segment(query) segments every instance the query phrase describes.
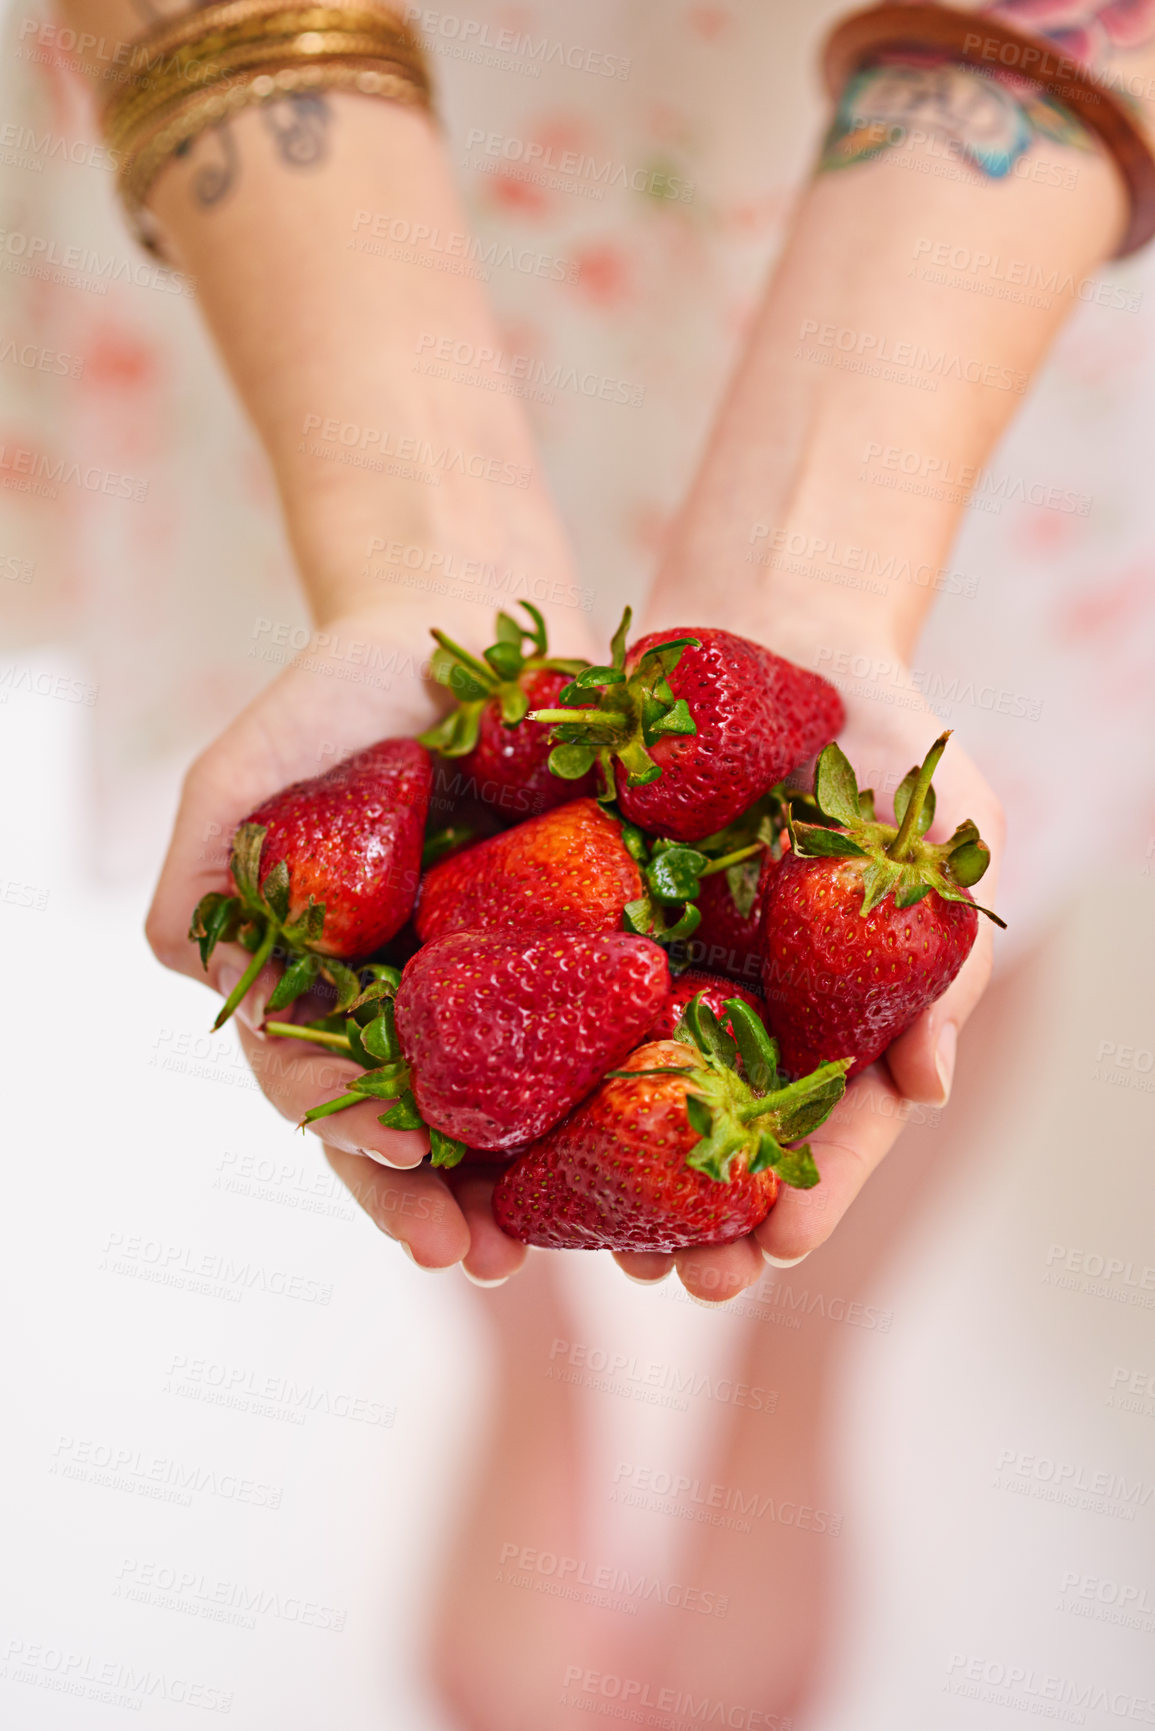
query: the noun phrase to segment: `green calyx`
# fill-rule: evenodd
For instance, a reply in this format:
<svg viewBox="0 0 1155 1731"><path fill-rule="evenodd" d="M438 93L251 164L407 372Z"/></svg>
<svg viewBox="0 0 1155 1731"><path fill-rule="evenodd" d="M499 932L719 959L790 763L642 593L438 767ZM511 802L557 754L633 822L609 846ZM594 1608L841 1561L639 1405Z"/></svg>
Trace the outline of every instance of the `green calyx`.
<svg viewBox="0 0 1155 1731"><path fill-rule="evenodd" d="M808 1076L789 1083L780 1076L778 1046L750 1005L738 998L724 1000L733 1036L726 1032L699 992L686 1007L674 1037L694 1049L702 1061L694 1066L611 1072L614 1077L628 1078L656 1074L680 1075L693 1085L686 1099L687 1118L700 1139L686 1156L688 1166L721 1183L730 1182L736 1165L750 1174L772 1169L783 1183L802 1190L818 1184L820 1176L809 1145L800 1141L823 1124L845 1091L845 1075L852 1059L822 1065Z"/></svg>
<svg viewBox="0 0 1155 1731"><path fill-rule="evenodd" d="M419 736L419 743L448 757L466 756L477 747L483 713L488 702L497 701L504 725L514 727L526 717L529 702L520 682L524 673L546 669L577 676L587 665L585 661L549 658L546 626L541 612L527 601L520 604L532 622L527 627L503 611L496 615L496 641L477 658L437 628L431 633L439 646L431 658L431 675L458 700L457 707L440 722Z"/></svg>
<svg viewBox="0 0 1155 1731"><path fill-rule="evenodd" d="M395 968L374 965L371 981L347 1007L346 1012L303 1024L266 1021L263 1031L276 1037L299 1039L351 1058L366 1072L354 1080L345 1092L305 1113L300 1129L368 1099L392 1102L379 1117L380 1124L391 1129L428 1129L432 1165L448 1168L457 1165L467 1152L466 1144L426 1125L413 1095L411 1067L403 1055L395 1027L394 999L401 975Z"/></svg>
<svg viewBox="0 0 1155 1731"><path fill-rule="evenodd" d="M565 780L578 780L598 765L601 782L599 798L608 801L615 797L614 758L623 763L630 787L650 784L663 773L649 750L663 736L697 734L697 726L685 700L676 698L667 681L686 647L700 647L700 640L691 636L673 638L648 650L632 673L625 673L626 641L633 612L627 607L612 641L610 665L584 667L559 694L560 709L529 711L529 720L552 726L555 745L548 761L551 772Z"/></svg>
<svg viewBox="0 0 1155 1731"><path fill-rule="evenodd" d="M785 824L785 807L777 788L766 795L723 830L691 846L665 838L649 838L637 826L621 821L622 840L638 865L645 885L641 898L627 904L622 918L625 929L664 944L691 937L702 917L696 903L703 879L725 872L736 904L744 916L752 907L766 849L776 850Z"/></svg>
<svg viewBox="0 0 1155 1731"><path fill-rule="evenodd" d="M249 951L253 958L212 1025L215 1032L230 1018L272 956L284 956L289 963L269 1000L267 1009L281 1010L324 978L335 990L339 1009L354 999L361 987L357 974L338 959L321 954L316 948L324 929L325 906L312 898L299 918L289 921L291 879L287 863L280 860L260 882L260 860L267 829L259 824L242 823L234 834L230 866L237 893L208 892L195 908L188 936L198 944L204 968L219 941L237 941Z"/></svg>
<svg viewBox="0 0 1155 1731"><path fill-rule="evenodd" d="M890 894L898 908L910 907L932 892L945 900L973 905L1001 928L1005 922L963 893L981 879L990 863L990 853L973 821L964 821L944 844L930 844L924 839L935 815L935 797L932 778L950 737L949 729L935 741L921 766L912 767L894 794L896 826L877 821L872 790L859 791L853 767L836 744L828 745L818 758L813 796L792 800L789 830L794 851L803 857L843 857L864 859L862 916L866 916Z"/></svg>

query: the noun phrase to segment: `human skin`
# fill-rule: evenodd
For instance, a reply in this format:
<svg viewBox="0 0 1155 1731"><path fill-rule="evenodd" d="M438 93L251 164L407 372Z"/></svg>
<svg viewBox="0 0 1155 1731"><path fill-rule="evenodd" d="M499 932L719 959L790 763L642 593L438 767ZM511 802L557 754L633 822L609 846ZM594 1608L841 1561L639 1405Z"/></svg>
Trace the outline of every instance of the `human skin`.
<svg viewBox="0 0 1155 1731"><path fill-rule="evenodd" d="M366 551L374 537L544 578L552 644L563 655L591 651L573 560L516 398L413 370L420 336L430 330L497 349L493 321L477 282L380 259L371 272L347 244L358 208L460 231L464 226L441 136L422 114L368 98L336 95L244 114L163 171L150 200L172 259L195 278L202 311L272 464L303 586L320 633L369 643L394 660L388 688L330 678L332 651L319 639L191 767L146 931L165 965L205 978L186 931L191 907L223 878L203 848L283 784L318 772L321 740L352 750L386 734L418 732L439 710L420 673L432 614L428 596L374 576ZM818 178L802 197L650 597L647 626L720 624L839 678L841 658L867 656L877 671L846 684L848 756L884 796L940 730L933 714L884 701L902 682L934 585L896 582L880 594L843 587L777 562L749 561L774 533L866 547L932 573L944 566L962 506L958 498L907 495L862 478L865 450L923 450L961 470L980 468L1021 398L990 380L1028 381L1074 303L1058 296L1050 309L952 292L911 273L925 238L1041 259L1078 281L1110 253L1125 217L1118 176L1091 139L1046 145L1077 162L1076 184L1061 192L1016 175L996 183L978 168L949 182L911 171L913 143ZM982 991L991 965L987 930L949 992L865 1075L812 1142L823 1176L816 1192L787 1192L758 1232L734 1245L678 1253L679 1276L698 1297L730 1297L758 1276L764 1255L793 1261L826 1238L895 1137L903 1100L943 1102L949 1090L954 1040ZM328 1157L373 1218L424 1267L462 1263L475 1279L511 1275L525 1255L493 1225L484 1184L454 1187L424 1167L424 1134L383 1130L368 1103L324 1122ZM316 415L393 428L529 471L524 489L455 473L441 487L325 461L304 434ZM267 1096L292 1122L332 1093L339 1065L258 1032L271 969L250 996L237 1030ZM836 365L840 332L877 334L979 362L982 382L942 377L933 392ZM973 816L996 856L983 894L994 897L1003 823L992 795L956 738L937 778L942 830ZM70 0L64 10L78 29L132 36L139 27L122 0ZM437 619L455 638L483 643L490 605L437 601ZM223 945L209 962L208 984L224 994L247 958ZM670 1258L619 1258L640 1279L668 1273ZM313 141L303 165L286 142L297 128ZM969 103L959 100L946 130L965 128Z"/></svg>

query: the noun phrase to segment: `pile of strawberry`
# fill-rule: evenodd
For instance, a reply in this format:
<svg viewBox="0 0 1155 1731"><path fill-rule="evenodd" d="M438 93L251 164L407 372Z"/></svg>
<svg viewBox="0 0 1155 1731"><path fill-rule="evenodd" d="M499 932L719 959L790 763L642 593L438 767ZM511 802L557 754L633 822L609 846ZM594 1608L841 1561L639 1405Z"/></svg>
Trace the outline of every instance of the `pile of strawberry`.
<svg viewBox="0 0 1155 1731"><path fill-rule="evenodd" d="M834 739L845 721L839 694L826 681L743 638L711 628L627 640L628 611L604 666L550 658L542 617L529 607L529 626L499 613L497 641L477 658L437 631L432 671L458 703L421 739L385 739L317 778L289 786L252 813L234 834L230 891L204 896L191 924L205 964L218 941L240 941L253 959L216 1021L227 1020L271 957L284 965L265 1012L268 1035L305 1040L349 1056L362 1069L343 1094L308 1113L311 1122L367 1098L387 1103L384 1126L429 1129L431 1163L447 1169L478 1162L495 1173L494 1218L509 1236L547 1247L663 1251L748 1234L772 1208L782 1184L808 1188L820 1179L806 1136L824 1122L852 1077L875 1059L953 979L975 940L978 913L969 892L990 861L974 823L962 823L944 845L926 842L945 734L896 790L894 825L881 822ZM784 783L819 752L812 794L793 794ZM717 974L685 966L698 950L723 959Z"/></svg>

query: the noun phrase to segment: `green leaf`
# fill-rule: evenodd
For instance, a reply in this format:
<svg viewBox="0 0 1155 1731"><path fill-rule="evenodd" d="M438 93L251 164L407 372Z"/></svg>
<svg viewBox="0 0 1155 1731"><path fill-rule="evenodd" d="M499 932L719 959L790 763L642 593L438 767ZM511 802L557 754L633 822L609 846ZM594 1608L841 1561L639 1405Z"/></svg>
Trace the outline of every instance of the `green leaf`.
<svg viewBox="0 0 1155 1731"><path fill-rule="evenodd" d="M624 672L615 667L603 665L594 665L583 668L565 690L583 692L590 688L623 683L625 679ZM569 702L564 693L560 695L562 702Z"/></svg>
<svg viewBox="0 0 1155 1731"><path fill-rule="evenodd" d="M365 1047L363 1041L363 1028L353 1017L345 1019L344 1032L350 1047L350 1054L355 1061L363 1066L366 1071L372 1071L378 1061Z"/></svg>
<svg viewBox="0 0 1155 1731"><path fill-rule="evenodd" d="M620 623L611 641L611 659L614 669L624 669L628 633L632 622L632 609L627 606L624 610Z"/></svg>
<svg viewBox="0 0 1155 1731"><path fill-rule="evenodd" d="M685 1109L689 1123L700 1137L707 1138L711 1136L713 1129L713 1116L707 1103L700 1095L689 1093L685 1099Z"/></svg>
<svg viewBox="0 0 1155 1731"><path fill-rule="evenodd" d="M424 1127L424 1122L411 1091L407 1089L390 1109L379 1116L379 1122L384 1126L396 1129L419 1129Z"/></svg>
<svg viewBox="0 0 1155 1731"><path fill-rule="evenodd" d="M778 1060L779 1054L777 1042L770 1036L760 1018L750 1005L737 997L724 1000L731 1028L749 1085L756 1095L764 1095L776 1088L778 1080Z"/></svg>
<svg viewBox="0 0 1155 1731"><path fill-rule="evenodd" d="M666 676L677 668L683 652L688 647L701 647L700 639L688 634L682 637L670 639L655 645L648 649L642 659L642 665L656 661L659 669Z"/></svg>
<svg viewBox="0 0 1155 1731"><path fill-rule="evenodd" d="M645 874L651 893L664 902L691 900L698 895L700 876L709 863L707 857L693 848L678 843L656 854Z"/></svg>
<svg viewBox="0 0 1155 1731"><path fill-rule="evenodd" d="M728 1182L733 1157L748 1140L748 1133L728 1122L722 1117L710 1135L702 1137L686 1157L686 1164L719 1182Z"/></svg>
<svg viewBox="0 0 1155 1731"><path fill-rule="evenodd" d="M286 861L282 860L276 863L267 875L261 888L265 900L279 922L286 922L289 913L290 879L289 869Z"/></svg>
<svg viewBox="0 0 1155 1731"><path fill-rule="evenodd" d="M491 687L483 682L469 670L456 663L451 669L446 683L451 692L461 700L467 701L484 700L490 693Z"/></svg>
<svg viewBox="0 0 1155 1731"><path fill-rule="evenodd" d="M864 918L899 886L902 880L902 868L884 857L870 859L862 874L863 896L860 912Z"/></svg>
<svg viewBox="0 0 1155 1731"><path fill-rule="evenodd" d="M286 968L267 1002L267 1011L276 1012L288 1006L313 986L320 972L320 961L315 955L308 954L299 958Z"/></svg>
<svg viewBox="0 0 1155 1731"><path fill-rule="evenodd" d="M765 1170L775 1168L783 1153L783 1149L771 1132L763 1131L759 1136L757 1149L748 1162L748 1172L753 1176Z"/></svg>
<svg viewBox="0 0 1155 1731"><path fill-rule="evenodd" d="M431 1164L435 1167L449 1169L459 1164L467 1152L467 1145L462 1141L455 1139L436 1129L430 1128L429 1134L430 1140Z"/></svg>
<svg viewBox="0 0 1155 1731"><path fill-rule="evenodd" d="M733 1068L738 1048L733 1038L725 1032L714 1013L705 1002L702 993L698 993L687 1005L683 1013L694 1042L702 1053L717 1060L728 1068Z"/></svg>
<svg viewBox="0 0 1155 1731"><path fill-rule="evenodd" d="M347 1011L360 995L361 990L360 981L356 973L342 962L335 958L325 957L323 963L324 971L337 990L337 1006L339 1010Z"/></svg>
<svg viewBox="0 0 1155 1731"><path fill-rule="evenodd" d="M627 772L628 785L632 787L651 784L661 777L662 772L660 766L654 762L642 744L635 740L629 740L618 749L616 755Z"/></svg>
<svg viewBox="0 0 1155 1731"><path fill-rule="evenodd" d="M524 667L524 659L520 646L520 641L516 644L499 641L484 651L484 658L502 682L515 680Z"/></svg>
<svg viewBox="0 0 1155 1731"><path fill-rule="evenodd" d="M210 892L197 905L188 935L198 943L202 962L205 968L218 942L226 941L233 937L244 914L243 905L238 897L224 895L219 892Z"/></svg>
<svg viewBox="0 0 1155 1731"><path fill-rule="evenodd" d="M797 1141L812 1133L824 1123L845 1093L845 1079L838 1077L817 1088L796 1107L779 1115L776 1121L777 1136L783 1143Z"/></svg>
<svg viewBox="0 0 1155 1731"><path fill-rule="evenodd" d="M859 811L861 819L866 822L876 822L875 798L873 789L860 790L859 797Z"/></svg>
<svg viewBox="0 0 1155 1731"><path fill-rule="evenodd" d="M725 874L728 890L737 913L742 920L748 918L753 911L760 881L763 863L761 858L756 857L728 867Z"/></svg>
<svg viewBox="0 0 1155 1731"><path fill-rule="evenodd" d="M639 863L644 863L647 857L648 850L645 836L642 830L633 824L622 821L620 827L621 839L627 851L634 860Z"/></svg>
<svg viewBox="0 0 1155 1731"><path fill-rule="evenodd" d="M395 1060L400 1054L394 1019L394 1007L392 1001L386 1000L382 1005L380 1013L361 1029L361 1041L373 1060L385 1062Z"/></svg>
<svg viewBox="0 0 1155 1731"><path fill-rule="evenodd" d="M450 825L426 835L423 845L421 860L421 868L423 872L455 848L473 839L475 833L469 825Z"/></svg>
<svg viewBox="0 0 1155 1731"><path fill-rule="evenodd" d="M529 700L524 690L517 684L503 686L498 694L499 706L503 724L508 727L515 726L524 719L529 707Z"/></svg>
<svg viewBox="0 0 1155 1731"><path fill-rule="evenodd" d="M395 1101L403 1092L407 1079L408 1066L400 1062L369 1070L349 1085L353 1091L366 1097Z"/></svg>
<svg viewBox="0 0 1155 1731"><path fill-rule="evenodd" d="M795 823L793 829L797 853L805 857L866 857L866 850L840 831L828 829L822 826Z"/></svg>
<svg viewBox="0 0 1155 1731"><path fill-rule="evenodd" d="M702 918L701 911L693 902L685 904L681 915L676 922L650 934L657 942L667 943L689 937L697 930Z"/></svg>
<svg viewBox="0 0 1155 1731"><path fill-rule="evenodd" d="M496 615L495 628L496 639L499 643L512 644L519 649L526 634L525 629L510 615L500 610Z"/></svg>
<svg viewBox="0 0 1155 1731"><path fill-rule="evenodd" d="M816 767L814 797L820 809L825 815L844 827L852 827L860 821L859 791L853 767L837 744L831 743L820 754Z"/></svg>
<svg viewBox="0 0 1155 1731"><path fill-rule="evenodd" d="M545 621L541 612L533 603L524 600L517 603L534 623L532 631L522 628L522 635L530 638L538 656L546 656L548 649L547 634Z"/></svg>
<svg viewBox="0 0 1155 1731"><path fill-rule="evenodd" d="M900 885L895 892L894 899L896 908L905 909L915 905L931 892L932 887L929 883L916 881Z"/></svg>
<svg viewBox="0 0 1155 1731"><path fill-rule="evenodd" d="M990 850L981 840L968 840L951 852L947 862L951 876L959 885L970 888L982 879L990 864Z"/></svg>
<svg viewBox="0 0 1155 1731"><path fill-rule="evenodd" d="M250 905L257 905L259 900L259 873L261 852L267 832L266 827L250 823L244 823L238 827L233 839L230 867L234 880L243 899Z"/></svg>
<svg viewBox="0 0 1155 1731"><path fill-rule="evenodd" d="M548 766L551 773L564 780L578 780L587 774L597 760L599 749L595 746L572 742L555 745L549 754Z"/></svg>
<svg viewBox="0 0 1155 1731"><path fill-rule="evenodd" d="M790 1187L802 1189L812 1188L820 1182L820 1174L808 1145L804 1143L797 1147L782 1149L777 1159L771 1163L781 1181Z"/></svg>
<svg viewBox="0 0 1155 1731"><path fill-rule="evenodd" d="M650 724L650 731L655 735L683 735L692 736L697 734L697 726L685 700L677 699L658 720Z"/></svg>

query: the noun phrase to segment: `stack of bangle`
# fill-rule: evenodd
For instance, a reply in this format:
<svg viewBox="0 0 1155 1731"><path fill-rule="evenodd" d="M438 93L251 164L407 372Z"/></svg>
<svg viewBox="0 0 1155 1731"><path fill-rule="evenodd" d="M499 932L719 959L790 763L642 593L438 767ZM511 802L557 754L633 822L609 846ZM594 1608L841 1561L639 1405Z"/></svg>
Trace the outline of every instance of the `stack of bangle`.
<svg viewBox="0 0 1155 1731"><path fill-rule="evenodd" d="M293 95L338 88L428 109L432 104L430 80L420 41L395 13L366 0L348 4L292 4L282 0L226 0L157 27L134 46L132 78L113 94L103 113L103 129L110 149L119 156L119 190L132 225L143 244L158 252L157 235L144 204L153 182L165 163L200 133L250 106Z"/></svg>

